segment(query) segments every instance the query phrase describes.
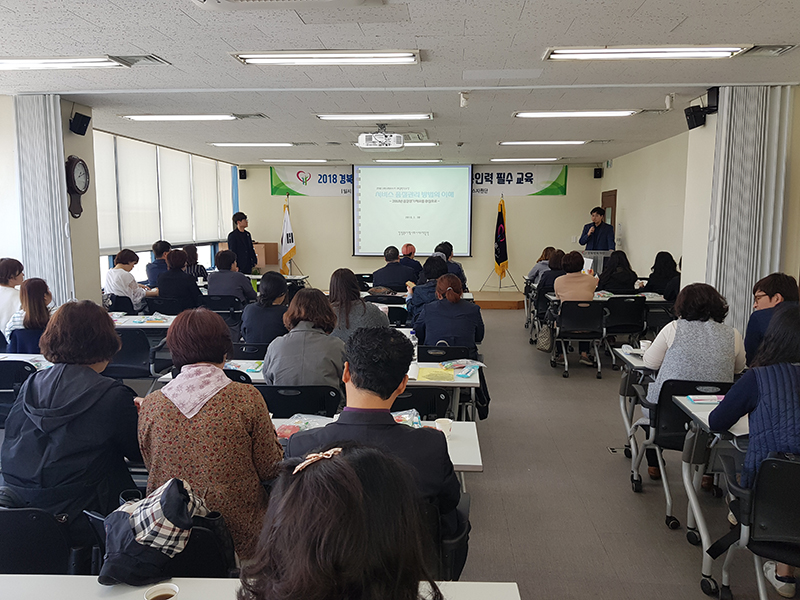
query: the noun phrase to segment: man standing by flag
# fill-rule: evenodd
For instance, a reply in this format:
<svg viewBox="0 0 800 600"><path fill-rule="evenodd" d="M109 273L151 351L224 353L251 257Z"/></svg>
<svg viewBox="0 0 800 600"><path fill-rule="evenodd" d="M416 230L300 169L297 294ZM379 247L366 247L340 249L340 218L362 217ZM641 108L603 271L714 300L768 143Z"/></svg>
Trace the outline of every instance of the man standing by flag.
<svg viewBox="0 0 800 600"><path fill-rule="evenodd" d="M508 269L508 257L506 236L505 215L505 206L503 196L498 204L498 212L496 225L494 249L495 259L495 271L501 279L504 278Z"/></svg>
<svg viewBox="0 0 800 600"><path fill-rule="evenodd" d="M289 263L296 253L296 245L290 220L288 200L290 198L288 193L286 199L284 206L284 214L281 239L280 244L280 256L281 262L280 271L284 276L290 273Z"/></svg>

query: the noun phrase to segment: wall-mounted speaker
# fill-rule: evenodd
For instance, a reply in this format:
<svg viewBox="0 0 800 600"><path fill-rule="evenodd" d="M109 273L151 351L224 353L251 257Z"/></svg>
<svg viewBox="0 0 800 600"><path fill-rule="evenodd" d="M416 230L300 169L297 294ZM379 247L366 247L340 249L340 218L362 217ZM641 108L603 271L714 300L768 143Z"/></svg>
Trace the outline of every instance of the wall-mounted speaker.
<svg viewBox="0 0 800 600"><path fill-rule="evenodd" d="M240 181L241 180L245 180L247 177L247 173L246 169L239 169L238 172Z"/></svg>
<svg viewBox="0 0 800 600"><path fill-rule="evenodd" d="M684 111L689 130L705 125L706 119L706 112L704 108L700 106L689 106Z"/></svg>
<svg viewBox="0 0 800 600"><path fill-rule="evenodd" d="M594 168L594 178L597 179L603 178L604 170L603 168L597 167L598 168Z"/></svg>
<svg viewBox="0 0 800 600"><path fill-rule="evenodd" d="M92 117L76 112L70 120L69 125L70 131L80 136L84 136L88 128L91 118Z"/></svg>

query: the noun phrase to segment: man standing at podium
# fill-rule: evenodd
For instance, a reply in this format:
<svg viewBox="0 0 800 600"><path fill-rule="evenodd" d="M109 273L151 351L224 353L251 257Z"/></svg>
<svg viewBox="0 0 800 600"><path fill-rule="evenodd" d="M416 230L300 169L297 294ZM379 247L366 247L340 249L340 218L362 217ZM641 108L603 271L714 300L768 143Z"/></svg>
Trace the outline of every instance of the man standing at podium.
<svg viewBox="0 0 800 600"><path fill-rule="evenodd" d="M253 241L251 235L246 229L248 226L247 216L242 212L238 212L233 215L234 230L227 237L228 249L236 254L236 260L239 272L246 274L250 274L253 268L257 263L257 257L253 245Z"/></svg>
<svg viewBox="0 0 800 600"><path fill-rule="evenodd" d="M587 251L604 251L615 250L615 244L614 231L613 227L605 222L605 210L601 207L596 207L591 210L591 222L585 225L579 241L580 245L585 245Z"/></svg>

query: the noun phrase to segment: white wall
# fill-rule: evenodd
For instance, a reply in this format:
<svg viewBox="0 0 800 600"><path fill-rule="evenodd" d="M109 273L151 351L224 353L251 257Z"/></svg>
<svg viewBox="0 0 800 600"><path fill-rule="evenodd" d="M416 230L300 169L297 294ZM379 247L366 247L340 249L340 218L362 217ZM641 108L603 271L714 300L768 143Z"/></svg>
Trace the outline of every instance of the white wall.
<svg viewBox="0 0 800 600"><path fill-rule="evenodd" d="M784 218L783 244L781 262L781 271L800 279L800 90L795 89L793 100L793 121L791 131L789 153L787 167L787 179Z"/></svg>
<svg viewBox="0 0 800 600"><path fill-rule="evenodd" d="M16 130L13 105L13 96L0 96L0 180L3 184L0 188L0 207L2 214L0 221L0 257L11 257L22 258L19 195L17 172L17 153Z"/></svg>
<svg viewBox="0 0 800 600"><path fill-rule="evenodd" d="M589 210L599 203L599 184L593 177L592 168L570 168L568 173L567 196L505 197L510 270L522 290L522 278L530 269L544 246L550 245L562 248L566 251L582 249L570 239L580 235L582 226L589 221ZM384 264L382 257L354 257L352 238L352 199L348 197L294 197L290 199L291 220L297 243L296 265L310 276L310 285L327 290L331 273L338 268L347 267L357 273L374 271ZM249 229L255 241L276 242L280 240L284 197L271 195L269 167L247 166L247 180L239 180L239 208L249 216ZM494 230L499 197L476 197L473 201L473 257L457 258L463 264L471 291L477 290L494 268ZM486 286L497 288L498 279L495 275ZM431 253L432 248L418 248L419 253ZM506 279L503 285L510 285L510 280Z"/></svg>
<svg viewBox="0 0 800 600"><path fill-rule="evenodd" d="M641 276L648 276L656 254L660 251L671 252L677 263L682 253L684 212L687 169L687 155L689 131L613 160L612 168L607 168L601 181L602 191L617 189L617 205L616 226L617 248L625 251L634 270Z"/></svg>

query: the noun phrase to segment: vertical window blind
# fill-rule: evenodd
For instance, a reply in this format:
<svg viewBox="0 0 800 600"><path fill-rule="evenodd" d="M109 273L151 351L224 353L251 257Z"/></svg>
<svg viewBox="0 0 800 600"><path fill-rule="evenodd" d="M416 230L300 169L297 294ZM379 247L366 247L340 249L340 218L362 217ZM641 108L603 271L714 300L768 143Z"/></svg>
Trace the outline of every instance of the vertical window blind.
<svg viewBox="0 0 800 600"><path fill-rule="evenodd" d="M116 159L115 141L114 136L100 132L94 132L94 179L97 202L97 211L100 255L116 254L120 249L119 226L117 196Z"/></svg>
<svg viewBox="0 0 800 600"><path fill-rule="evenodd" d="M192 185L190 163L191 159L190 154L165 148L158 148L162 228L163 238L176 245L194 242L192 211Z"/></svg>

